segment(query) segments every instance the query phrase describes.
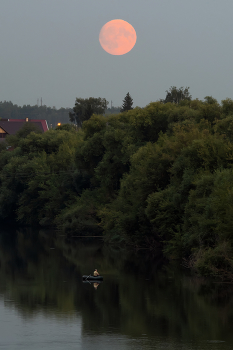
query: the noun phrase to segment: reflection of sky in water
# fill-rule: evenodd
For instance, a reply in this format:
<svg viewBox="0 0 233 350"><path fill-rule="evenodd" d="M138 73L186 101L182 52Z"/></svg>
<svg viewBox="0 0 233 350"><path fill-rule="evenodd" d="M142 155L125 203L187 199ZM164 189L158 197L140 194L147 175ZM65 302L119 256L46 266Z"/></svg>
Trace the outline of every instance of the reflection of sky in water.
<svg viewBox="0 0 233 350"><path fill-rule="evenodd" d="M153 337L147 338L147 334L142 334L141 337L133 338L116 333L116 329L113 330L114 334L111 333L111 329L109 326L109 331L100 335L90 331L82 335L82 321L81 316L68 317L64 314L59 313L55 315L46 316L39 312L32 317L28 318L22 317L16 309L12 301L4 301L1 298L0 305L0 349L13 350L40 350L44 349L49 350L71 349L82 350L92 350L96 349L107 350L139 350L143 349L148 350L156 349L181 350L181 349L188 350L229 350L233 348L227 343L214 340L204 340L199 343L185 342L175 339Z"/></svg>
<svg viewBox="0 0 233 350"><path fill-rule="evenodd" d="M13 304L8 301L4 303L1 299L0 304L0 349L13 350L40 350L45 349L49 350L56 349L80 349L81 343L82 324L81 317L69 318L64 315L58 315L59 318L54 316L46 317L39 313L34 317L28 318L26 319L17 312Z"/></svg>

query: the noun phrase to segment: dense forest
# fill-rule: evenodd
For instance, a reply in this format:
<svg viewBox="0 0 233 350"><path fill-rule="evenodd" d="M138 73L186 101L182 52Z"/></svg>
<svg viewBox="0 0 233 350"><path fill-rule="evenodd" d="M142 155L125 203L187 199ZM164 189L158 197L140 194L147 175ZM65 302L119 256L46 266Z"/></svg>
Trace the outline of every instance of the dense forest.
<svg viewBox="0 0 233 350"><path fill-rule="evenodd" d="M233 275L233 135L233 100L227 98L219 104L213 97L207 97L203 100L180 99L177 103L164 101L154 102L143 108L138 107L118 114L104 115L94 115L82 124L82 128L77 131L71 124L64 124L42 134L30 131L8 137L7 143L14 147L14 151L8 151L5 144L1 144L0 171L0 218L2 222L12 220L24 225L36 224L57 226L65 235L103 232L105 241L120 245L125 244L140 248L162 251L167 258L182 258L187 267L194 268L204 275L217 275L231 279Z"/></svg>

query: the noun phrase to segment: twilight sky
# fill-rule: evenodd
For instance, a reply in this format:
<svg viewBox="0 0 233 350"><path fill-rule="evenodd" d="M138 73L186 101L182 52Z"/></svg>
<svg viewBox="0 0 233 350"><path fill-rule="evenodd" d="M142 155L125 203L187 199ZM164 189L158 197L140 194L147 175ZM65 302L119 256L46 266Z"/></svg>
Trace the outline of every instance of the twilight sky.
<svg viewBox="0 0 233 350"><path fill-rule="evenodd" d="M0 21L0 101L9 100L19 105L29 104L35 105L40 97L47 106L66 107L74 107L75 97L104 97L115 106L120 106L127 92L131 94L135 106L143 107L149 103L165 97L165 92L171 85L189 87L191 95L195 98L203 99L207 95L211 95L219 101L227 97L233 98L233 37L233 0L227 0L27 0L1 0ZM128 22L135 28L137 35L137 42L133 50L122 56L114 56L107 53L101 48L99 41L99 33L103 25L113 19L122 19Z"/></svg>

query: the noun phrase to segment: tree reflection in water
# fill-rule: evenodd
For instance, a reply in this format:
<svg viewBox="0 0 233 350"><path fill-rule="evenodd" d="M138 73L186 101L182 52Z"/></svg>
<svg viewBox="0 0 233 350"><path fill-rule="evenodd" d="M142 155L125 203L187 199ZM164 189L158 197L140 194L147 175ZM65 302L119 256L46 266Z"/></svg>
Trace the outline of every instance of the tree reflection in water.
<svg viewBox="0 0 233 350"><path fill-rule="evenodd" d="M83 334L93 333L97 335L114 332L133 337L142 337L143 333L146 337L190 340L197 342L204 340L223 340L233 344L233 336L229 330L232 324L233 314L233 286L229 284L219 284L189 275L180 269L179 264L165 264L161 256L153 256L147 251L140 251L136 253L131 251L116 249L103 244L101 240L77 239L71 242L64 239L51 232L42 231L36 232L27 229L16 231L2 231L0 235L0 288L1 298L8 300L13 300L14 305L23 316L28 318L33 317L39 312L56 318L82 316L82 330ZM103 283L82 283L82 275L91 273L96 266L104 278Z"/></svg>

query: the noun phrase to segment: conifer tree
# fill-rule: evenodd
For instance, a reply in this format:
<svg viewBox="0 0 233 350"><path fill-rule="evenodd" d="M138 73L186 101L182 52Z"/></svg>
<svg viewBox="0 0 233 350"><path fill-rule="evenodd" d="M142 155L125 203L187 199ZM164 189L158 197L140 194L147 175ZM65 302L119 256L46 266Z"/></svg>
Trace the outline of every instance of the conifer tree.
<svg viewBox="0 0 233 350"><path fill-rule="evenodd" d="M132 104L133 106L133 100L129 93L130 92L128 92L125 97L123 101L122 107L121 108L121 112L127 111L133 109Z"/></svg>

